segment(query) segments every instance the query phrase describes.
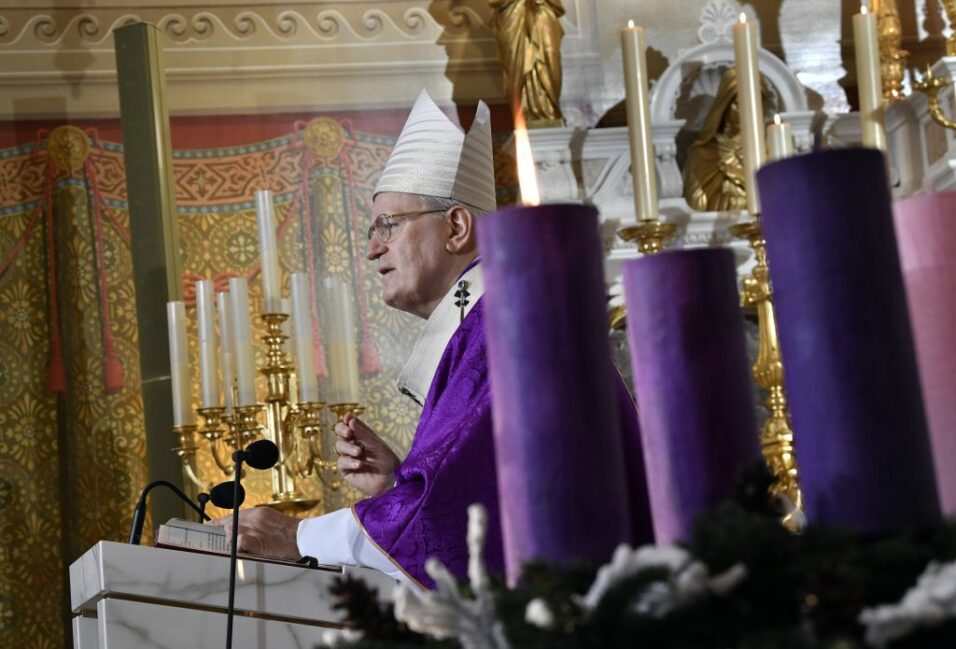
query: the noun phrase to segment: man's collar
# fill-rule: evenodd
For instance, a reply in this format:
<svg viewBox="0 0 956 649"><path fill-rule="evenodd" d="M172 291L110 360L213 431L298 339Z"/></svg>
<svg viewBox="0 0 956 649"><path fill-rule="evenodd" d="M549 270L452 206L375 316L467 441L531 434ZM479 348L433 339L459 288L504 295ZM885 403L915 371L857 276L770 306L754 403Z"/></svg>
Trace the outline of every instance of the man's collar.
<svg viewBox="0 0 956 649"><path fill-rule="evenodd" d="M481 270L476 261L468 267L436 307L427 322L398 378L398 386L400 391L413 399L422 407L445 349L463 319L482 295L484 288ZM460 291L459 286L460 282L465 282L465 289L468 293L464 306L460 306L461 296L456 294Z"/></svg>

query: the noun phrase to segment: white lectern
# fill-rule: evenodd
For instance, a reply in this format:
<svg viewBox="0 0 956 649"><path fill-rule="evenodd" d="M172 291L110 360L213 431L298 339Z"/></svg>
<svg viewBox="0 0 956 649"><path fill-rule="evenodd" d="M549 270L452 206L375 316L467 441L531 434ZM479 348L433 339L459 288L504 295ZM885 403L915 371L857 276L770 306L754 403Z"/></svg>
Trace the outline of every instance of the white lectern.
<svg viewBox="0 0 956 649"><path fill-rule="evenodd" d="M225 645L230 560L226 557L102 541L70 566L74 649L131 649L138 646L159 649L223 649ZM342 612L333 610L328 590L338 576L349 575L362 578L379 590L380 596L389 597L397 582L375 570L352 567L314 569L239 559L237 570L233 643L235 649L275 649L313 647L321 641L324 630L340 627Z"/></svg>

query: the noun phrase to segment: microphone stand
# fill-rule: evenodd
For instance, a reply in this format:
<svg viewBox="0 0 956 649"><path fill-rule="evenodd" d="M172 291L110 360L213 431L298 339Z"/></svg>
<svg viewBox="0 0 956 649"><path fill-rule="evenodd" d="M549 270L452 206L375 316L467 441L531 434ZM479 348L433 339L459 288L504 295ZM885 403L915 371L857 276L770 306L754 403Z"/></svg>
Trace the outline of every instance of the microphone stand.
<svg viewBox="0 0 956 649"><path fill-rule="evenodd" d="M205 513L205 509L207 505L211 498L210 494L205 492L201 492L197 495L197 499L199 503L199 522L201 523L208 518Z"/></svg>
<svg viewBox="0 0 956 649"><path fill-rule="evenodd" d="M232 649L233 625L235 609L235 586L237 567L237 546L239 523L239 501L240 483L242 471L242 464L245 457L245 453L237 450L233 455L235 466L233 489L232 525L230 551L230 575L227 614L227 630L226 649Z"/></svg>
<svg viewBox="0 0 956 649"><path fill-rule="evenodd" d="M187 495L183 492L174 484L165 480L157 480L150 483L145 487L135 508L133 514L128 542L129 544L138 545L141 539L142 531L145 519L146 497L152 489L158 486L163 486L169 488L173 492L196 512L198 513L201 521L206 521L211 520L204 512L191 501Z"/></svg>

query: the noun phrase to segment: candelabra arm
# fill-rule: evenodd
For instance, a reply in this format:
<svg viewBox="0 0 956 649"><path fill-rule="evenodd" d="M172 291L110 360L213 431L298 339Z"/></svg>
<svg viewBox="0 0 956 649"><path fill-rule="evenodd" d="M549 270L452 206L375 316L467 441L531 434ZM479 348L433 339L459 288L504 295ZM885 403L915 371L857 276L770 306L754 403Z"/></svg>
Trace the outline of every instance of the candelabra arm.
<svg viewBox="0 0 956 649"><path fill-rule="evenodd" d="M201 491L209 491L214 484L210 482L206 482L199 478L196 467L194 467L194 458L191 460L184 460L183 465L184 472L190 482L196 486Z"/></svg>
<svg viewBox="0 0 956 649"><path fill-rule="evenodd" d="M195 465L197 449L196 438L197 427L194 425L182 425L174 428L173 431L178 443L172 450L181 460L184 472L191 482L197 486L200 490L206 490L210 488L211 484L204 481L199 478Z"/></svg>
<svg viewBox="0 0 956 649"><path fill-rule="evenodd" d="M913 89L926 95L929 113L935 122L947 129L956 130L956 122L946 116L941 104L939 96L939 92L944 88L952 85L952 80L947 77L935 77L932 73L931 68L927 67L926 73L922 80L913 84Z"/></svg>
<svg viewBox="0 0 956 649"><path fill-rule="evenodd" d="M211 453L216 465L223 474L227 476L233 475L234 471L234 465L231 461L231 450L224 440L220 437L209 440Z"/></svg>

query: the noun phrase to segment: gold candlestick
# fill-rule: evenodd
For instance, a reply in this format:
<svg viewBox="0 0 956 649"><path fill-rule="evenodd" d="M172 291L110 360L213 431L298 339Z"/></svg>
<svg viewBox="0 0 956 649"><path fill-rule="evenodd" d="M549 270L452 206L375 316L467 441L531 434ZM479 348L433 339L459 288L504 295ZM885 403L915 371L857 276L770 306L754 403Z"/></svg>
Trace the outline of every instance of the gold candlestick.
<svg viewBox="0 0 956 649"><path fill-rule="evenodd" d="M661 252L664 247L664 242L676 232L677 224L662 222L656 221L644 221L636 225L623 228L617 234L627 242L636 241L638 249L642 254L655 254Z"/></svg>
<svg viewBox="0 0 956 649"><path fill-rule="evenodd" d="M267 424L265 428L267 437L276 444L279 451L279 459L272 471L273 500L267 503L270 507L289 513L304 511L313 508L319 503L318 499L304 497L296 485L296 467L295 456L297 449L295 417L296 409L291 402L290 384L292 369L283 346L288 337L282 332L282 326L289 316L283 313L268 313L261 316L266 326L266 332L262 339L266 345L267 364L259 372L266 377L267 387L265 405Z"/></svg>
<svg viewBox="0 0 956 649"><path fill-rule="evenodd" d="M751 277L744 279L742 305L755 307L758 315L759 338L757 358L752 370L756 384L767 392L766 403L769 413L761 434L761 441L763 456L775 480L769 492L774 496L785 496L792 504L795 509L785 516L783 522L792 531L800 531L802 515L802 497L799 486L797 467L793 444L793 437L784 384L783 366L776 326L767 261L765 242L760 221L756 220L736 225L730 228L731 235L748 241L755 254L756 264Z"/></svg>

